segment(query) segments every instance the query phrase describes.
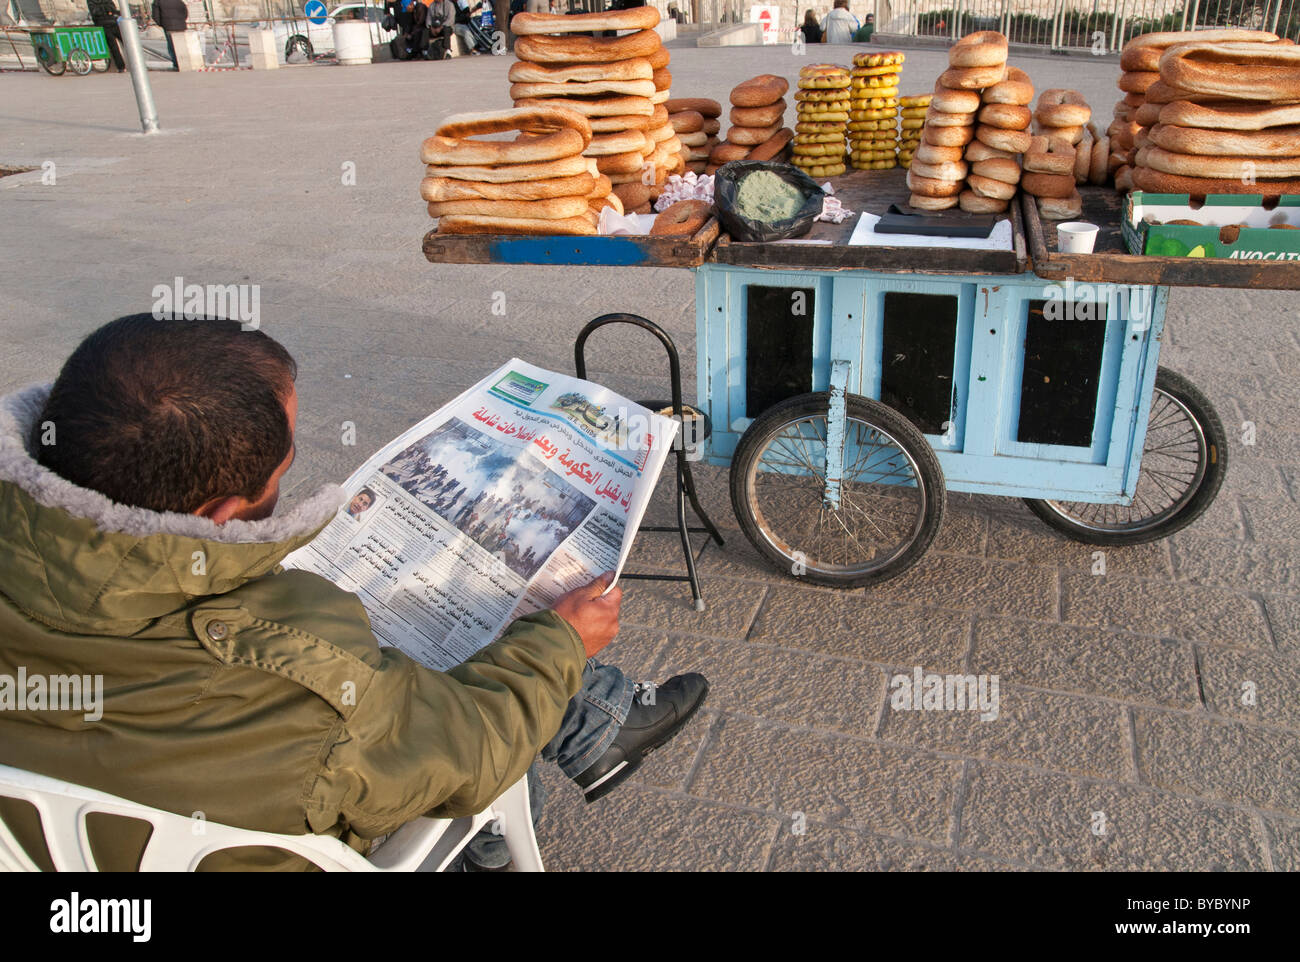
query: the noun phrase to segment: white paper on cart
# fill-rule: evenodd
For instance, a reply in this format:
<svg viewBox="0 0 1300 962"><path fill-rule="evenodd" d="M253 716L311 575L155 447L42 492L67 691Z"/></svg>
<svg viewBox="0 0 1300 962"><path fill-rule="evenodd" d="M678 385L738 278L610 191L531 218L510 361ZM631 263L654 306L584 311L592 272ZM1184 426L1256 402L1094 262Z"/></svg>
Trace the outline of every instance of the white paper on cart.
<svg viewBox="0 0 1300 962"><path fill-rule="evenodd" d="M557 597L608 570L620 573L678 428L677 421L652 412L596 384L512 360L383 447L346 481L344 507L312 542L286 557L284 566L312 571L359 595L378 638L432 669L445 670L462 662L500 635L513 619L550 606Z"/></svg>
<svg viewBox="0 0 1300 962"><path fill-rule="evenodd" d="M987 238L939 236L889 233L876 234L874 228L880 217L868 212L862 212L848 243L854 245L897 247L954 248L988 250L1013 250L1011 222L1008 218L999 220Z"/></svg>

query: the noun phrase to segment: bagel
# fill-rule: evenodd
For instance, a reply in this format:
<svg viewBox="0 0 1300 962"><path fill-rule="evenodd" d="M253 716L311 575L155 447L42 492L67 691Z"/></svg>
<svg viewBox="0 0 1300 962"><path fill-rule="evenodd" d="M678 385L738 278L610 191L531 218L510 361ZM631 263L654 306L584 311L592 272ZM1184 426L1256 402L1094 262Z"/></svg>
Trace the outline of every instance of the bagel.
<svg viewBox="0 0 1300 962"><path fill-rule="evenodd" d="M1156 103L1163 104L1176 101L1188 101L1196 103L1223 100L1222 96L1200 94L1167 84L1162 79L1149 87L1143 96L1145 103Z"/></svg>
<svg viewBox="0 0 1300 962"><path fill-rule="evenodd" d="M709 159L711 163L721 165L732 161L744 159L749 154L749 148L732 144L725 141L718 144L711 153Z"/></svg>
<svg viewBox="0 0 1300 962"><path fill-rule="evenodd" d="M666 69L660 68L653 71L652 80L653 85L656 91L665 91L670 89L672 81L672 74Z"/></svg>
<svg viewBox="0 0 1300 962"><path fill-rule="evenodd" d="M778 122L761 128L754 127L734 126L728 131L727 140L731 143L749 148L761 144L772 137L781 128L782 124Z"/></svg>
<svg viewBox="0 0 1300 962"><path fill-rule="evenodd" d="M584 216L559 219L514 218L489 215L453 215L441 217L437 229L440 234L513 234L538 235L595 235L597 231L592 219Z"/></svg>
<svg viewBox="0 0 1300 962"><path fill-rule="evenodd" d="M642 29L635 33L611 38L576 36L520 36L516 38L514 51L518 59L536 63L580 64L595 63L604 64L639 58L650 59L653 68L654 61L651 55L656 53L663 47L659 35L652 29Z"/></svg>
<svg viewBox="0 0 1300 962"><path fill-rule="evenodd" d="M974 130L971 126L951 127L935 127L927 125L924 129L922 135L922 141L938 146L963 146L971 141L975 134Z"/></svg>
<svg viewBox="0 0 1300 962"><path fill-rule="evenodd" d="M587 117L609 116L627 114L651 116L654 112L654 106L648 98L637 96L627 96L614 94L596 98L592 100L584 100L557 98L530 98L518 101L516 107L541 107L562 108L579 113Z"/></svg>
<svg viewBox="0 0 1300 962"><path fill-rule="evenodd" d="M1001 82L1005 79L1006 67L1004 63L1000 65L965 68L951 67L940 75L939 82L944 87L960 90L979 90Z"/></svg>
<svg viewBox="0 0 1300 962"><path fill-rule="evenodd" d="M634 129L620 132L603 133L594 136L585 153L588 156L598 157L644 150L644 131Z"/></svg>
<svg viewBox="0 0 1300 962"><path fill-rule="evenodd" d="M1129 71L1121 74L1118 83L1119 89L1132 94L1143 94L1154 83L1160 80L1161 76L1158 71Z"/></svg>
<svg viewBox="0 0 1300 962"><path fill-rule="evenodd" d="M980 124L975 130L975 138L989 146L1013 154L1022 153L1029 147L1032 137L1028 131L1012 131Z"/></svg>
<svg viewBox="0 0 1300 962"><path fill-rule="evenodd" d="M421 161L427 164L480 165L521 164L557 160L583 153L583 136L578 130L567 128L521 141L477 141L436 135L425 140L421 147Z"/></svg>
<svg viewBox="0 0 1300 962"><path fill-rule="evenodd" d="M1255 131L1300 124L1300 104L1275 106L1271 105L1216 103L1197 104L1186 101L1177 101L1160 106L1159 123L1212 130L1224 130Z"/></svg>
<svg viewBox="0 0 1300 962"><path fill-rule="evenodd" d="M1012 130L1023 130L1028 128L1032 119L1032 113L1029 108L1024 106L999 103L989 103L980 110L978 117L980 123L989 126Z"/></svg>
<svg viewBox="0 0 1300 962"><path fill-rule="evenodd" d="M1233 178L1242 179L1247 170L1244 164L1253 164L1252 174L1257 178L1286 179L1300 177L1300 155L1271 158L1250 158L1195 155L1174 152L1157 146L1148 146L1144 150L1143 165L1162 172L1187 176L1228 179Z"/></svg>
<svg viewBox="0 0 1300 962"><path fill-rule="evenodd" d="M1078 144L1081 140L1085 129L1082 125L1059 127L1041 125L1040 134L1054 140L1059 140L1070 146ZM1133 126L1139 129L1138 125Z"/></svg>
<svg viewBox="0 0 1300 962"><path fill-rule="evenodd" d="M1072 194L1062 197L1039 197L1037 202L1041 218L1052 220L1067 220L1080 217L1082 213L1082 200L1076 189Z"/></svg>
<svg viewBox="0 0 1300 962"><path fill-rule="evenodd" d="M1150 127L1159 122L1159 116L1165 105L1148 103L1144 103L1143 105L1135 110L1132 115L1133 122L1143 127Z"/></svg>
<svg viewBox="0 0 1300 962"><path fill-rule="evenodd" d="M993 159L1014 159L1016 153L992 147L979 140L973 140L965 148L964 159L973 163Z"/></svg>
<svg viewBox="0 0 1300 962"><path fill-rule="evenodd" d="M691 110L670 114L669 121L674 131L680 135L684 133L703 132L704 118L699 112Z"/></svg>
<svg viewBox="0 0 1300 962"><path fill-rule="evenodd" d="M612 116L587 117L594 135L601 133L608 133L626 130L648 130L652 125L653 117L646 115L610 115Z"/></svg>
<svg viewBox="0 0 1300 962"><path fill-rule="evenodd" d="M1140 166L1132 171L1132 184L1136 189L1156 193L1186 194L1202 198L1209 194L1248 194L1270 196L1300 194L1300 179L1267 180L1261 179L1252 184L1244 184L1240 177L1226 178L1214 178L1187 176L1172 174Z"/></svg>
<svg viewBox="0 0 1300 962"><path fill-rule="evenodd" d="M656 70L668 66L671 57L669 49L661 44L659 47L645 57L650 63L652 69Z"/></svg>
<svg viewBox="0 0 1300 962"><path fill-rule="evenodd" d="M733 88L730 94L730 101L734 107L761 107L770 105L781 99L789 89L789 83L785 78L772 74L763 74L745 81Z"/></svg>
<svg viewBox="0 0 1300 962"><path fill-rule="evenodd" d="M968 34L956 42L949 50L949 62L952 67L961 68L973 68L1000 67L1006 63L1008 52L1008 41L1006 36L996 31L987 30Z"/></svg>
<svg viewBox="0 0 1300 962"><path fill-rule="evenodd" d="M779 99L774 103L760 107L733 107L729 113L730 120L733 125L745 127L768 127L783 120L788 103L783 99Z"/></svg>
<svg viewBox="0 0 1300 962"><path fill-rule="evenodd" d="M625 210L631 210L650 201L650 186L637 181L613 185L611 193L619 197Z"/></svg>
<svg viewBox="0 0 1300 962"><path fill-rule="evenodd" d="M488 215L511 218L531 218L551 220L582 216L588 208L587 198L583 196L567 196L536 200L490 200L481 198L427 203L429 216L438 217L449 215Z"/></svg>
<svg viewBox="0 0 1300 962"><path fill-rule="evenodd" d="M962 182L958 180L954 181L929 178L916 174L913 169L909 169L907 175L906 182L912 193L930 197L956 197L962 189Z"/></svg>
<svg viewBox="0 0 1300 962"><path fill-rule="evenodd" d="M1109 138L1102 134L1095 140L1091 152L1088 181L1094 185L1104 185L1109 173Z"/></svg>
<svg viewBox="0 0 1300 962"><path fill-rule="evenodd" d="M972 177L976 176L997 181L1010 185L1018 185L1021 177L1021 169L1012 158L991 158L974 163L970 168Z"/></svg>
<svg viewBox="0 0 1300 962"><path fill-rule="evenodd" d="M1081 94L1073 90L1054 88L1043 91L1040 95L1034 117L1041 125L1055 127L1070 127L1086 124L1091 117L1091 110Z"/></svg>
<svg viewBox="0 0 1300 962"><path fill-rule="evenodd" d="M924 121L924 126L943 127L965 127L974 125L976 115L972 113L961 114L937 112L932 105L927 111Z"/></svg>
<svg viewBox="0 0 1300 962"><path fill-rule="evenodd" d="M675 132L670 123L651 128L649 132L653 143L648 148L652 150L654 146L674 136Z"/></svg>
<svg viewBox="0 0 1300 962"><path fill-rule="evenodd" d="M477 182L441 177L425 177L420 184L420 197L427 202L443 202L478 199L493 200L539 200L577 195L586 196L594 191L597 181L590 173L585 172L576 175L525 182L505 183Z"/></svg>
<svg viewBox="0 0 1300 962"><path fill-rule="evenodd" d="M1185 127L1168 124L1159 124L1150 129L1149 141L1159 147L1175 153L1195 155L1211 155L1221 157L1300 157L1300 126L1278 127L1252 131L1208 131L1192 127Z"/></svg>
<svg viewBox="0 0 1300 962"><path fill-rule="evenodd" d="M1300 99L1300 47L1278 44L1193 42L1169 47L1160 59L1160 79L1171 86L1195 93L1252 101L1285 102Z"/></svg>
<svg viewBox="0 0 1300 962"><path fill-rule="evenodd" d="M658 10L649 6L584 14L557 14L520 12L509 19L509 30L518 36L575 33L590 31L623 30L651 30L659 24L661 18Z"/></svg>
<svg viewBox="0 0 1300 962"><path fill-rule="evenodd" d="M959 205L959 196L934 197L913 193L909 197L909 206L919 210L936 211L950 209Z"/></svg>
<svg viewBox="0 0 1300 962"><path fill-rule="evenodd" d="M750 151L747 159L762 161L770 160L776 157L786 146L791 140L794 134L787 128L782 128L770 138Z"/></svg>
<svg viewBox="0 0 1300 962"><path fill-rule="evenodd" d="M618 153L595 157L598 173L605 174L624 174L640 172L645 159L644 152L640 149Z"/></svg>
<svg viewBox="0 0 1300 962"><path fill-rule="evenodd" d="M966 183L967 188L982 197L1000 200L1008 200L1015 196L1019 188L1017 184L1006 182L976 174L971 174Z"/></svg>
<svg viewBox="0 0 1300 962"><path fill-rule="evenodd" d="M691 132L677 132L676 135L681 144L687 147L694 148L698 148L704 146L707 142L709 138L702 130Z"/></svg>
<svg viewBox="0 0 1300 962"><path fill-rule="evenodd" d="M1026 106L1033 102L1035 89L1028 75L1018 68L1008 66L1006 79L985 89L982 93L983 102L987 104L1005 104L1017 106Z"/></svg>
<svg viewBox="0 0 1300 962"><path fill-rule="evenodd" d="M708 221L712 211L712 202L695 199L687 199L675 203L667 207L657 215L649 234L653 236L679 235L692 236Z"/></svg>
<svg viewBox="0 0 1300 962"><path fill-rule="evenodd" d="M968 173L968 165L963 161L945 162L937 164L927 163L914 158L911 168L913 176L941 181L961 181L965 179Z"/></svg>
<svg viewBox="0 0 1300 962"><path fill-rule="evenodd" d="M551 161L498 166L458 165L426 165L426 174L430 176L501 184L522 181L538 181L547 179L574 176L590 172L587 160L580 154Z"/></svg>
<svg viewBox="0 0 1300 962"><path fill-rule="evenodd" d="M1091 163L1092 149L1094 138L1090 130L1085 129L1083 138L1075 149L1075 158L1073 166L1073 173L1077 185L1087 183Z"/></svg>
<svg viewBox="0 0 1300 962"><path fill-rule="evenodd" d="M923 142L917 146L914 155L916 160L926 164L934 164L957 163L963 161L963 149L959 146L940 146Z"/></svg>
<svg viewBox="0 0 1300 962"><path fill-rule="evenodd" d="M969 189L961 192L958 197L960 210L975 213L1000 213L1006 210L1008 205L1008 199L996 199L983 196Z"/></svg>
<svg viewBox="0 0 1300 962"><path fill-rule="evenodd" d="M1028 148L1024 152L1023 164L1025 172L1052 174L1056 175L1069 174L1073 176L1076 157L1075 148L1058 140L1039 135L1033 137Z"/></svg>
<svg viewBox="0 0 1300 962"><path fill-rule="evenodd" d="M974 90L956 89L949 89L937 83L928 105L930 109L942 112L963 114L977 111L980 106L980 94Z"/></svg>
<svg viewBox="0 0 1300 962"><path fill-rule="evenodd" d="M720 131L720 122L718 118L705 117L703 131L707 134L711 136L717 135Z"/></svg>
<svg viewBox="0 0 1300 962"><path fill-rule="evenodd" d="M1071 167L1071 173L1065 174L1054 174L1030 172L1024 172L1021 179L1021 187L1028 193L1038 197L1065 198L1076 192L1076 186Z"/></svg>
<svg viewBox="0 0 1300 962"><path fill-rule="evenodd" d="M652 80L654 72L647 59L633 59L607 64L584 64L560 66L550 66L518 60L511 67L506 78L513 83L551 83Z"/></svg>
<svg viewBox="0 0 1300 962"><path fill-rule="evenodd" d="M585 146L591 139L590 124L572 109L564 105L549 104L540 106L531 105L504 110L455 114L445 119L435 132L435 136L457 139L515 130L526 133L548 134L566 128L575 130L582 134Z"/></svg>
<svg viewBox="0 0 1300 962"><path fill-rule="evenodd" d="M674 98L665 102L664 106L670 114L692 111L697 112L706 118L718 118L722 111L722 106L718 101L706 98Z"/></svg>

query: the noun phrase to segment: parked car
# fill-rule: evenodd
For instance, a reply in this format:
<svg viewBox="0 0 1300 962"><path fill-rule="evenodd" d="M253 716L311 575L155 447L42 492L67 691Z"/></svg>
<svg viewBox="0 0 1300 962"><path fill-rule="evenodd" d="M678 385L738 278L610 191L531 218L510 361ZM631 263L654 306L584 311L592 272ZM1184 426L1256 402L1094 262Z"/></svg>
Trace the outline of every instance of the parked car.
<svg viewBox="0 0 1300 962"><path fill-rule="evenodd" d="M335 21L360 19L369 22L373 45L387 44L397 35L396 31L383 29L385 13L383 8L366 3L344 3L330 11L324 23L318 25L305 18L291 21L277 20L270 24L286 63L306 62L317 56L335 52L333 28Z"/></svg>

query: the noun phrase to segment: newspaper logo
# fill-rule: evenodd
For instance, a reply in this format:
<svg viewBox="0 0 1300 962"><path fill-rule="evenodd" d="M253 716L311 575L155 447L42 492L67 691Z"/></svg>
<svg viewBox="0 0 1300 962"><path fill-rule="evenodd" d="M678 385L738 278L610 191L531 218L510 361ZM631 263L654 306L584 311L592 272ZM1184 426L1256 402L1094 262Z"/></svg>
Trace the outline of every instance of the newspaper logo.
<svg viewBox="0 0 1300 962"><path fill-rule="evenodd" d="M510 371L490 388L490 392L528 408L544 392L548 385L543 382L533 379L514 371Z"/></svg>

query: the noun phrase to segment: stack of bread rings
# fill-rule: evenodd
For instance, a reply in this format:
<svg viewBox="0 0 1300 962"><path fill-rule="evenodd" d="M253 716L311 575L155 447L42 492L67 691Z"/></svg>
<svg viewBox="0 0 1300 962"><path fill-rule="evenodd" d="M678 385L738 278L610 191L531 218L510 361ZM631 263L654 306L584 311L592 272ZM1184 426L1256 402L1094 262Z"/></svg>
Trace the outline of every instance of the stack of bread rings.
<svg viewBox="0 0 1300 962"><path fill-rule="evenodd" d="M684 148L686 168L697 174L705 174L711 153L719 141L721 105L715 100L704 98L673 98L664 103L670 123Z"/></svg>
<svg viewBox="0 0 1300 962"><path fill-rule="evenodd" d="M794 133L784 126L784 116L787 105L784 95L789 89L788 80L772 74L765 74L748 79L732 89L729 100L733 106L729 116L731 123L726 139L715 147L709 156L709 166L714 168L736 160L771 160L777 157L791 140Z"/></svg>
<svg viewBox="0 0 1300 962"><path fill-rule="evenodd" d="M1184 92L1162 80L1159 64L1161 57L1171 47L1186 43L1279 43L1278 35L1262 31L1239 29L1220 29L1147 33L1133 38L1122 48L1120 65L1123 71L1118 82L1126 97L1115 107L1115 120L1107 131L1111 138L1112 164L1118 189L1127 190L1134 186L1132 176L1136 152L1146 142L1149 130L1157 123L1162 106L1183 97Z"/></svg>
<svg viewBox="0 0 1300 962"><path fill-rule="evenodd" d="M608 204L623 213L617 197L609 197L609 179L596 173L593 161L582 154L594 137L587 118L567 108L537 107L448 116L435 134L422 143L421 160L428 166L419 190L431 216L438 218L437 232L448 234L595 234L599 209ZM475 136L517 131L516 140L477 140Z"/></svg>
<svg viewBox="0 0 1300 962"><path fill-rule="evenodd" d="M900 129L897 156L898 165L908 168L921 141L924 118L932 99L932 94L923 94L899 98L899 125Z"/></svg>
<svg viewBox="0 0 1300 962"><path fill-rule="evenodd" d="M1050 219L1064 219L1081 216L1082 200L1077 190L1077 184L1085 181L1090 171L1094 137L1087 127L1091 117L1091 109L1077 91L1053 88L1041 92L1034 118L1037 131L1024 155L1024 174L1021 185L1026 192L1037 198L1041 216Z"/></svg>
<svg viewBox="0 0 1300 962"><path fill-rule="evenodd" d="M921 141L917 147L908 170L907 182L911 191L910 206L925 210L941 210L961 206L968 210L1005 209L1005 202L998 206L999 198L982 197L971 190L962 191L970 168L964 158L965 147L977 137L976 120L981 104L980 90L1002 82L1006 77L1007 39L996 31L982 31L965 36L949 49L949 68L940 75L924 118Z"/></svg>
<svg viewBox="0 0 1300 962"><path fill-rule="evenodd" d="M661 16L655 8L647 6L599 13L572 15L521 13L511 19L510 28L517 37L514 50L519 60L510 67L511 96L517 107L567 107L588 117L593 134L585 155L595 160L598 171L613 183L644 183L655 192L670 174L684 170L682 147L662 103L668 100L671 76L667 69L669 54L654 29ZM616 30L636 31L622 36L604 37L575 34Z"/></svg>
<svg viewBox="0 0 1300 962"><path fill-rule="evenodd" d="M850 118L847 125L851 166L856 169L884 170L897 166L897 138L898 86L904 53L894 52L856 54L850 74Z"/></svg>
<svg viewBox="0 0 1300 962"><path fill-rule="evenodd" d="M1034 88L1028 76L1018 68L1007 67L1007 78L981 91L976 138L966 146L964 157L970 167L966 188L958 199L963 209L975 212L999 212L1004 211L1017 191L1021 175L1019 157L1029 145L1028 128L1032 118L1028 105L1033 100Z"/></svg>
<svg viewBox="0 0 1300 962"><path fill-rule="evenodd" d="M850 91L852 79L848 68L832 64L814 64L801 67L796 94L797 122L792 151L792 163L813 177L829 177L843 174L846 168L847 128L850 118Z"/></svg>
<svg viewBox="0 0 1300 962"><path fill-rule="evenodd" d="M1133 188L1154 192L1183 193L1199 197L1211 193L1300 194L1300 47L1270 39L1273 35L1256 31L1250 40L1202 42L1199 30L1194 41L1167 46L1158 60L1160 80L1147 89L1147 98L1152 108L1146 117L1156 121L1134 144L1131 178Z"/></svg>

